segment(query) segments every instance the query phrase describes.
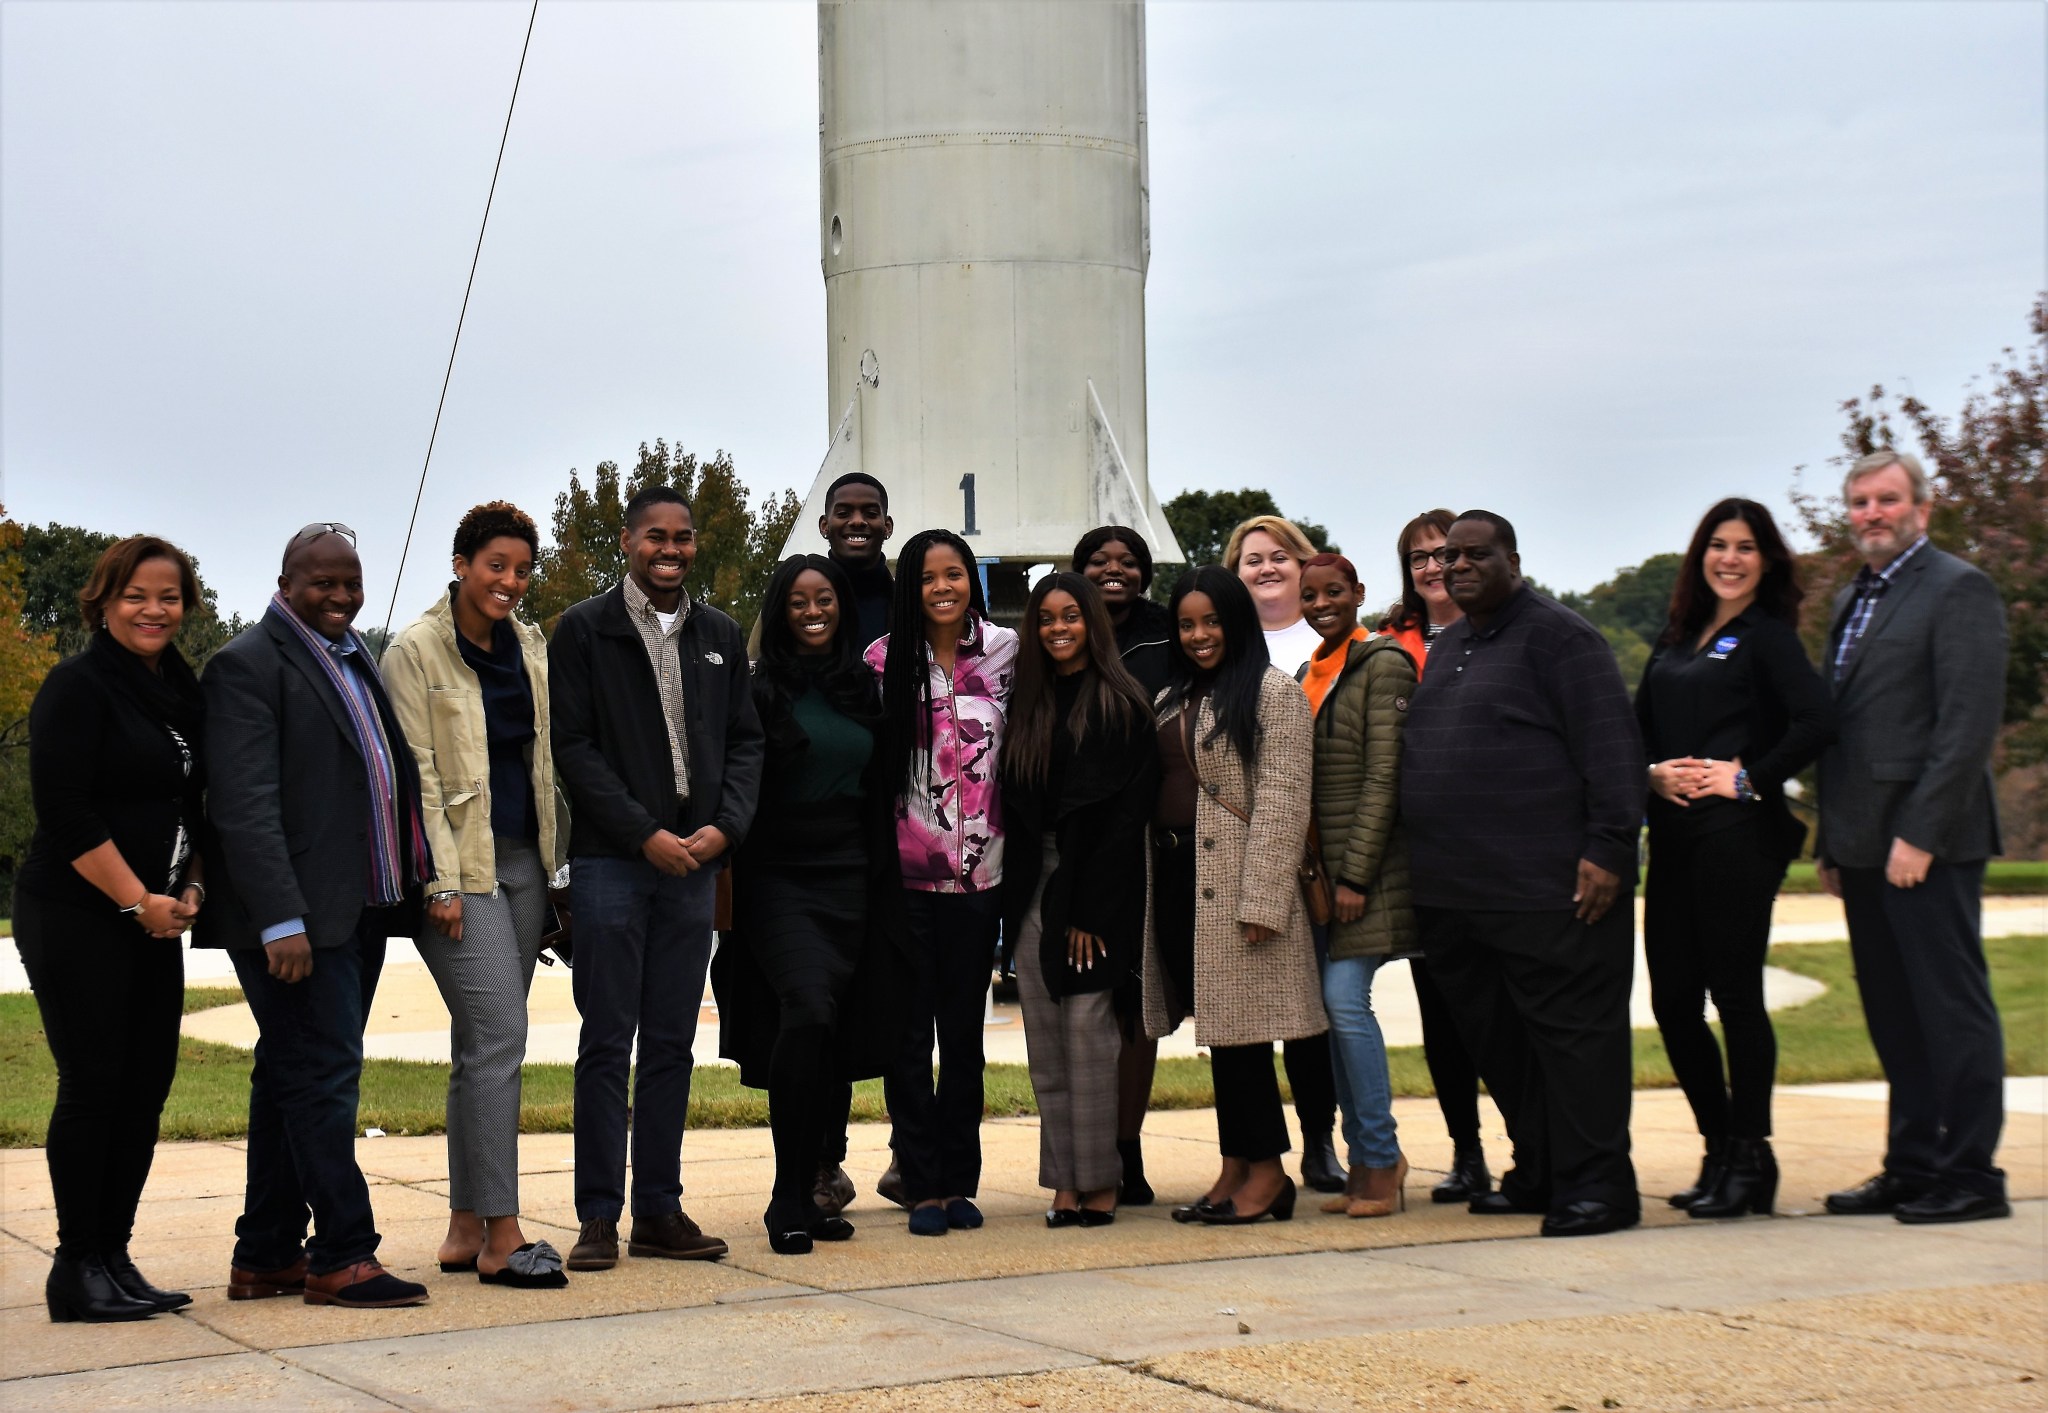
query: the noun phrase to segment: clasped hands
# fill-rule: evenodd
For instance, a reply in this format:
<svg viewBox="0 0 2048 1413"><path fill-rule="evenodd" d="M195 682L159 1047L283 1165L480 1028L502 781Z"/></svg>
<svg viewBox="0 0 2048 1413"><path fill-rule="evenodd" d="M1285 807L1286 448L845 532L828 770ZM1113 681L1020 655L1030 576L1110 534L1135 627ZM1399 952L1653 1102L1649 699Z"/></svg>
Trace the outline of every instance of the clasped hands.
<svg viewBox="0 0 2048 1413"><path fill-rule="evenodd" d="M188 883L175 896L149 893L136 917L138 924L152 937L166 940L180 938L195 919L199 910L202 890Z"/></svg>
<svg viewBox="0 0 2048 1413"><path fill-rule="evenodd" d="M685 876L716 860L728 847L727 837L716 826L706 825L685 838L665 829L658 830L641 846L644 857L659 870L674 876Z"/></svg>
<svg viewBox="0 0 2048 1413"><path fill-rule="evenodd" d="M1649 771L1650 786L1659 796L1682 808L1689 807L1692 800L1714 796L1737 800L1736 776L1743 768L1740 759L1720 760L1709 758L1679 757L1654 764Z"/></svg>

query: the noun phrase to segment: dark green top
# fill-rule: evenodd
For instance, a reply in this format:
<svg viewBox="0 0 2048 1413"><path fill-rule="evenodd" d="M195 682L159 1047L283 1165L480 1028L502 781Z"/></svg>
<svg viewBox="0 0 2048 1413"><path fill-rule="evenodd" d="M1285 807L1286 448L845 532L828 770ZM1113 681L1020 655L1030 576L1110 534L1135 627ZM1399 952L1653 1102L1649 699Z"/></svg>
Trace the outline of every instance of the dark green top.
<svg viewBox="0 0 2048 1413"><path fill-rule="evenodd" d="M798 767L784 776L783 800L792 803L810 803L836 799L858 799L863 795L862 777L875 745L870 729L846 717L820 692L811 688L792 703L792 716L811 742Z"/></svg>

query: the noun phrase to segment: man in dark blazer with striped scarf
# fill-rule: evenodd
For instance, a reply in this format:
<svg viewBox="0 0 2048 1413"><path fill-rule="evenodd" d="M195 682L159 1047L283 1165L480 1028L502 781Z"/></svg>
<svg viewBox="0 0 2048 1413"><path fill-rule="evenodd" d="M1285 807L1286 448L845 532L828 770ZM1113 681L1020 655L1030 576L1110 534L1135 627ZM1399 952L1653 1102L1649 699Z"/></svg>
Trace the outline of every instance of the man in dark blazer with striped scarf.
<svg viewBox="0 0 2048 1413"><path fill-rule="evenodd" d="M206 876L214 896L198 927L194 945L228 948L260 1033L251 1079L247 1190L231 1269L230 1300L301 1294L308 1304L380 1307L423 1303L426 1287L388 1274L374 1258L380 1240L354 1146L366 1019L390 934L416 934L422 883L430 877L416 769L364 641L350 627L363 602L362 570L347 527L320 523L301 530L286 547L277 595L262 618L214 656L203 675L209 756L221 764L209 777L208 812L212 836Z"/></svg>
<svg viewBox="0 0 2048 1413"><path fill-rule="evenodd" d="M2007 653L2005 607L1989 577L1926 539L1933 490L1917 458L1887 448L1853 464L1844 483L1850 529L1866 565L1836 599L1826 663L1838 709L1838 737L1819 762L1820 834L1815 847L1824 886L1844 902L1858 983L1870 1033L1890 1085L1889 1136L1883 1171L1858 1187L1827 1197L1828 1211L1843 1215L1891 1213L1903 1223L1941 1223L2010 1216L2004 1174L1993 1162L2003 1122L2004 1044L1981 941L1981 892L1987 858L2001 851L1990 761L2002 714Z"/></svg>

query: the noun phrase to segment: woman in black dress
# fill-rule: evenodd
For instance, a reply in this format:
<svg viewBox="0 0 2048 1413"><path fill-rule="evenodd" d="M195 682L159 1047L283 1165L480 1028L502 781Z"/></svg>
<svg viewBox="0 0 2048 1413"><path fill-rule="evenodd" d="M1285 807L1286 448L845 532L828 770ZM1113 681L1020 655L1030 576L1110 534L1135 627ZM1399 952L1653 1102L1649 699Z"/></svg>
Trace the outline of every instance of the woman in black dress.
<svg viewBox="0 0 2048 1413"><path fill-rule="evenodd" d="M49 1316L54 1321L133 1321L189 1304L189 1295L156 1289L137 1269L127 1253L135 1214L151 1166L161 1113L175 1072L184 992L181 935L197 915L205 894L195 835L201 825L203 705L196 677L173 643L184 615L199 599L195 571L180 550L153 536L120 539L103 552L79 598L92 638L88 649L50 670L30 713L30 775L37 828L17 876L13 912L15 937L58 1072L58 1091L48 1130L46 1155L58 1214L58 1245L45 1290Z"/></svg>
<svg viewBox="0 0 2048 1413"><path fill-rule="evenodd" d="M872 674L860 659L850 583L841 567L824 556L801 554L779 564L764 598L753 692L768 742L756 821L734 865L734 941L773 990L776 1019L766 1067L776 1174L764 1220L773 1250L786 1256L809 1253L814 1240L846 1240L855 1232L849 1220L821 1213L813 1195L829 1113L826 1090L848 1065L842 1027L857 1020L848 1001L866 952L875 882L867 839L876 836L893 866L892 836L870 807L869 778L879 704ZM720 990L722 1016L733 991L729 984Z"/></svg>
<svg viewBox="0 0 2048 1413"><path fill-rule="evenodd" d="M1806 831L1786 805L1784 783L1816 758L1833 733L1833 712L1827 688L1807 658L1794 626L1802 596L1791 555L1765 506L1734 497L1717 503L1698 525L1680 570L1665 628L1634 699L1651 766L1645 944L1654 1011L1671 1063L1705 1140L1706 1156L1698 1182L1669 1201L1700 1218L1771 1212L1778 1176L1769 1140L1776 1051L1762 981L1774 900L1788 864L1803 849ZM1710 995L1719 1013L1727 1049L1727 1067L1703 1012Z"/></svg>

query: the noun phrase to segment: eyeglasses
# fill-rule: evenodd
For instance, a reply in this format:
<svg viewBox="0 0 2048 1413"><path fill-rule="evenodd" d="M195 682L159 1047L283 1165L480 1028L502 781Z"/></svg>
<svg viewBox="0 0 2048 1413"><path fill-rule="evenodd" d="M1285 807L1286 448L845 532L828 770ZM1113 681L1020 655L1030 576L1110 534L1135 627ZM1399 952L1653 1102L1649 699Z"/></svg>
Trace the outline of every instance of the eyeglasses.
<svg viewBox="0 0 2048 1413"><path fill-rule="evenodd" d="M341 536L354 546L357 540L356 532L351 528L339 522L315 522L302 527L292 538L290 543L294 544L329 533Z"/></svg>
<svg viewBox="0 0 2048 1413"><path fill-rule="evenodd" d="M1420 571L1427 567L1434 559L1434 552L1425 550L1415 550L1407 553L1406 558L1407 567L1411 571Z"/></svg>
<svg viewBox="0 0 2048 1413"><path fill-rule="evenodd" d="M1447 545L1426 553L1426 557L1445 569L1453 567L1461 556L1476 566L1493 557L1495 551L1484 547L1461 549Z"/></svg>

